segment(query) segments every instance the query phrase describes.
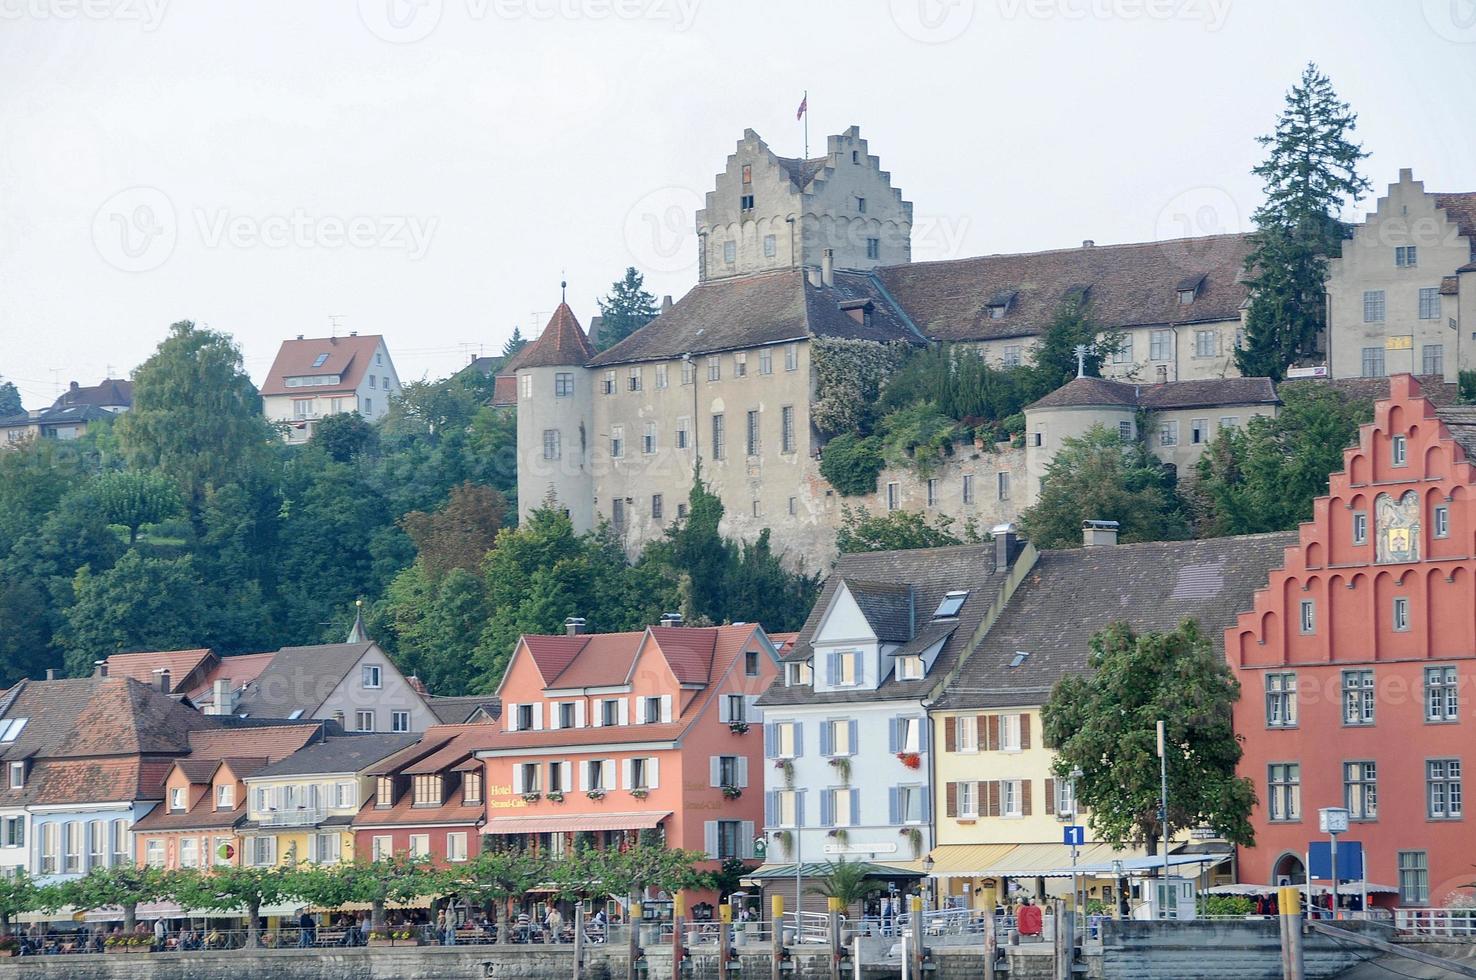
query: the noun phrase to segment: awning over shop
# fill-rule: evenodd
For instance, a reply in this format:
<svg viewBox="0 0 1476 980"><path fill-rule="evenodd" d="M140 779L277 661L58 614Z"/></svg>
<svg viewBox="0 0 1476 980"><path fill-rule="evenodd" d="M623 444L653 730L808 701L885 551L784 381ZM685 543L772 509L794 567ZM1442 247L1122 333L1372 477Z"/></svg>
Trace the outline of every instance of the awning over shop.
<svg viewBox="0 0 1476 980"><path fill-rule="evenodd" d="M387 901L383 907L388 911L428 909L434 900L434 896L419 896L406 901ZM310 913L365 912L372 911L372 903L364 902L350 902L331 907L312 906L307 909Z"/></svg>
<svg viewBox="0 0 1476 980"><path fill-rule="evenodd" d="M1023 844L1013 846L1007 854L985 868L980 876L1017 878L1070 876L1072 863L1071 848L1063 844ZM1111 864L1115 859L1125 862L1141 859L1147 856L1141 849L1120 851L1105 843L1083 845L1077 849L1077 873L1082 873L1088 866L1106 866L1108 875L1112 873Z"/></svg>
<svg viewBox="0 0 1476 980"><path fill-rule="evenodd" d="M532 817L495 817L486 823L484 833L495 835L636 830L650 829L672 814L668 811L645 811L590 814L572 814Z"/></svg>
<svg viewBox="0 0 1476 980"><path fill-rule="evenodd" d="M742 879L760 881L782 879L794 879L798 874L794 863L788 864L767 864L744 874ZM923 878L923 872L893 865L883 865L866 862L859 862L866 870L866 877L883 878ZM799 866L798 876L804 878L825 878L832 872L833 864L829 862L806 862Z"/></svg>
<svg viewBox="0 0 1476 980"><path fill-rule="evenodd" d="M1249 883L1235 883L1205 889L1206 894L1240 896L1271 896L1278 894L1279 886L1273 885ZM1368 894L1398 894L1398 887L1372 883L1365 884L1356 881L1340 883L1339 894L1345 897L1358 894L1365 889ZM1331 895L1331 883L1313 882L1312 892L1316 895ZM1305 885L1296 885L1300 891Z"/></svg>
<svg viewBox="0 0 1476 980"><path fill-rule="evenodd" d="M1218 864L1230 858L1230 852L1171 854L1168 859L1170 870L1191 866L1198 868ZM1164 861L1163 856L1146 856L1130 858L1119 858L1123 872L1129 876L1153 872L1163 867ZM1114 875L1117 870L1110 860L1084 867L1079 863L1076 872L1097 875ZM1048 876L1069 876L1073 872L1069 866Z"/></svg>
<svg viewBox="0 0 1476 980"><path fill-rule="evenodd" d="M80 913L73 907L67 906L52 912L28 912L15 917L15 921L24 923L79 922L90 924L123 921L124 913L120 907L104 907ZM184 909L174 902L142 903L136 908L136 921L149 923L156 919L201 918L244 918L247 914L246 909L228 910ZM261 907L259 914L262 918L296 916L304 906L302 902L285 902Z"/></svg>
<svg viewBox="0 0 1476 980"><path fill-rule="evenodd" d="M963 845L941 845L931 850L930 857L934 860L933 876L940 878L966 877L970 878L987 877L985 870L1003 860L1016 846L1008 844L967 844Z"/></svg>

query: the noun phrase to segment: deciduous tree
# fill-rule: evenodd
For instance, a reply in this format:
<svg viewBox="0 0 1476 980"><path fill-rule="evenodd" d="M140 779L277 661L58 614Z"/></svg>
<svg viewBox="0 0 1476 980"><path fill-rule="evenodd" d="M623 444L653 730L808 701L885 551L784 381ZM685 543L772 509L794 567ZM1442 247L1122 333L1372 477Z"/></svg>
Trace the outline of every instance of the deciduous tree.
<svg viewBox="0 0 1476 980"><path fill-rule="evenodd" d="M296 890L301 881L277 868L219 865L207 871L181 871L172 873L169 880L170 896L183 907L212 910L230 914L244 914L248 921L247 945L253 947L260 945L259 930L261 907L300 897Z"/></svg>
<svg viewBox="0 0 1476 980"><path fill-rule="evenodd" d="M952 531L953 519L939 513L930 524L926 515L919 511L897 510L877 515L862 507L853 508L843 504L841 525L837 533L837 547L840 554L863 552L928 548L961 544L965 541Z"/></svg>
<svg viewBox="0 0 1476 980"><path fill-rule="evenodd" d="M160 868L122 864L109 867L97 867L80 877L61 884L59 894L66 904L81 912L118 906L123 911L123 930L130 933L135 929L137 908L139 904L157 900L169 896L172 885L169 876Z"/></svg>
<svg viewBox="0 0 1476 980"><path fill-rule="evenodd" d="M107 523L128 529L130 548L136 544L139 531L145 525L156 524L179 513L182 503L177 485L158 471L111 471L100 474L91 481L89 492Z"/></svg>

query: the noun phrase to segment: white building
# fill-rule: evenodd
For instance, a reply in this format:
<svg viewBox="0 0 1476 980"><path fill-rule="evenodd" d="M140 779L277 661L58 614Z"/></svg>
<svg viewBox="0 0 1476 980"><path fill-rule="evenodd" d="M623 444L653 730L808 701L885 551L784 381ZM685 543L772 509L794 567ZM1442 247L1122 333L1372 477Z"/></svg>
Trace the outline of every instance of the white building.
<svg viewBox="0 0 1476 980"><path fill-rule="evenodd" d="M264 412L269 421L286 424L286 442L295 443L307 442L317 421L331 415L355 412L372 422L386 414L391 399L400 393L401 384L382 336L351 333L346 337L306 339L301 335L283 343L261 388Z"/></svg>

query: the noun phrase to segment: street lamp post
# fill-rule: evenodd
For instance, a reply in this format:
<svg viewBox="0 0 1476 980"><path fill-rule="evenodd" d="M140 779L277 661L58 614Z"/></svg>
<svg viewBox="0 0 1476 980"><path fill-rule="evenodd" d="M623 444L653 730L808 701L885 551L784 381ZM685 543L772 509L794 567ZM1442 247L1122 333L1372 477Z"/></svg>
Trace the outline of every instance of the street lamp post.
<svg viewBox="0 0 1476 980"><path fill-rule="evenodd" d="M1160 827L1163 840L1163 881L1162 885L1164 898L1162 912L1167 919L1169 879L1169 853L1170 847L1168 817L1169 810L1165 732L1165 721L1159 720L1156 727L1157 749L1160 760L1161 792Z"/></svg>
<svg viewBox="0 0 1476 980"><path fill-rule="evenodd" d="M937 889L937 884L932 875L936 863L930 853L924 858L923 867L929 899L928 906L931 911L941 907Z"/></svg>
<svg viewBox="0 0 1476 980"><path fill-rule="evenodd" d="M1083 893L1084 888L1079 880L1077 872L1078 850L1075 835L1072 836L1071 853L1073 892L1073 906L1079 914L1083 913L1085 904ZM1079 806L1077 802L1076 787L1077 780L1084 776L1084 771L1077 767L1071 770L1068 775L1068 784L1070 792L1071 804L1069 818L1071 823L1075 825L1079 811Z"/></svg>
<svg viewBox="0 0 1476 980"><path fill-rule="evenodd" d="M1319 809L1319 822L1321 831L1329 835L1330 841L1330 875L1332 883L1332 913L1334 919L1340 918L1338 903L1338 876L1337 847L1338 835L1349 830L1350 810L1339 807Z"/></svg>

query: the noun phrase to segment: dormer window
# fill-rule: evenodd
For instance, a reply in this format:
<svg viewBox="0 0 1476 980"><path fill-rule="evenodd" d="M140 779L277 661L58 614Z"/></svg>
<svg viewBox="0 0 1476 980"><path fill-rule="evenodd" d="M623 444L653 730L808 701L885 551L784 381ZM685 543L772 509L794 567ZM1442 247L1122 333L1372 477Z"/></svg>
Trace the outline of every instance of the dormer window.
<svg viewBox="0 0 1476 980"><path fill-rule="evenodd" d="M516 731L527 731L533 729L533 711L535 706L530 703L526 703L517 705L516 720Z"/></svg>
<svg viewBox="0 0 1476 980"><path fill-rule="evenodd" d="M26 773L26 764L23 762L14 762L10 764L10 777L9 784L11 789L24 789Z"/></svg>
<svg viewBox="0 0 1476 980"><path fill-rule="evenodd" d="M786 686L801 686L813 684L813 670L811 661L804 661L792 662L786 665Z"/></svg>
<svg viewBox="0 0 1476 980"><path fill-rule="evenodd" d="M171 811L184 811L187 807L187 796L186 789L181 787L175 787L170 789L169 794L169 807Z"/></svg>
<svg viewBox="0 0 1476 980"><path fill-rule="evenodd" d="M838 304L841 310L845 312L856 322L869 327L873 320L874 305L870 299L862 299L860 300L846 300Z"/></svg>
<svg viewBox="0 0 1476 980"><path fill-rule="evenodd" d="M234 785L227 783L216 785L215 796L215 808L218 810L228 810L234 808Z"/></svg>
<svg viewBox="0 0 1476 980"><path fill-rule="evenodd" d="M387 808L393 806L395 799L394 782L392 776L381 776L377 778L376 791L376 807Z"/></svg>
<svg viewBox="0 0 1476 980"><path fill-rule="evenodd" d="M482 773L469 770L463 777L463 802L467 804L473 804L482 802Z"/></svg>
<svg viewBox="0 0 1476 980"><path fill-rule="evenodd" d="M439 806L443 803L443 785L442 778L438 773L429 775L415 775L414 780L414 794L413 805L418 807Z"/></svg>
<svg viewBox="0 0 1476 980"><path fill-rule="evenodd" d="M969 594L968 590L949 591L938 606L934 614L934 619L950 618L956 617Z"/></svg>
<svg viewBox="0 0 1476 980"><path fill-rule="evenodd" d="M861 653L856 650L847 650L843 651L833 651L830 655L830 683L835 686L856 686L862 682L862 674Z"/></svg>
<svg viewBox="0 0 1476 980"><path fill-rule="evenodd" d="M986 303L986 313L990 319L1001 319L1005 316L1017 295L1015 290L999 290Z"/></svg>
<svg viewBox="0 0 1476 980"><path fill-rule="evenodd" d="M1205 279L1205 274L1200 274L1186 277L1179 282L1176 288L1176 294L1178 305L1185 306L1190 305L1194 302Z"/></svg>
<svg viewBox="0 0 1476 980"><path fill-rule="evenodd" d="M923 659L920 655L909 655L897 658L896 665L897 679L902 680L919 680L923 678L925 671Z"/></svg>
<svg viewBox="0 0 1476 980"><path fill-rule="evenodd" d="M1177 297L1179 305L1189 305L1193 303L1195 298L1195 292L1191 289L1181 289L1177 291Z"/></svg>

